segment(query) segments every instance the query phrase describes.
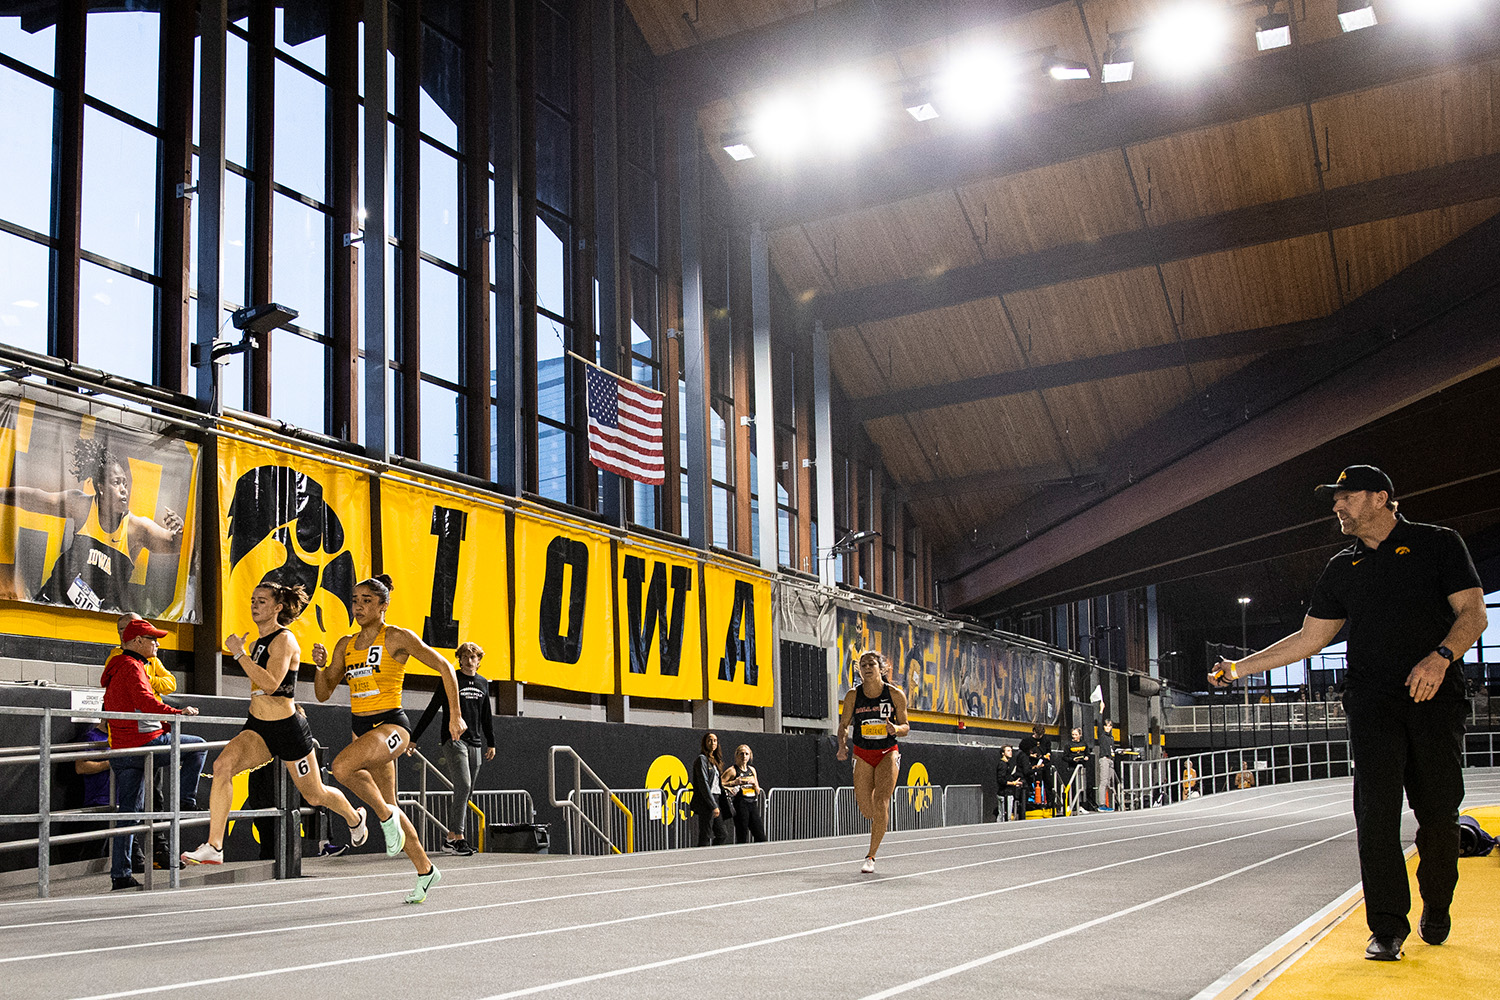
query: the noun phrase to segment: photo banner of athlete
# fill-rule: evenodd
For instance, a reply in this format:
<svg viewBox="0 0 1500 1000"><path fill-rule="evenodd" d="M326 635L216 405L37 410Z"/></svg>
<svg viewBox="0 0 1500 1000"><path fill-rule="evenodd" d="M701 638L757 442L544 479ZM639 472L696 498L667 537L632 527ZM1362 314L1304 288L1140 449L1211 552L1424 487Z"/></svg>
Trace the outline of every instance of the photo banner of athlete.
<svg viewBox="0 0 1500 1000"><path fill-rule="evenodd" d="M575 691L608 694L616 692L612 579L609 535L518 511L514 513L515 643L514 680Z"/></svg>
<svg viewBox="0 0 1500 1000"><path fill-rule="evenodd" d="M620 692L624 695L698 701L705 695L700 617L702 594L697 561L694 552L623 543L617 545L616 610L619 634L620 666Z"/></svg>
<svg viewBox="0 0 1500 1000"><path fill-rule="evenodd" d="M838 693L841 698L858 681L855 668L858 653L869 648L883 653L893 670L892 681L907 693L909 709L1015 723L1055 725L1061 710L1065 660L1031 648L952 630L941 630L841 606L836 608L836 632L839 661Z"/></svg>
<svg viewBox="0 0 1500 1000"><path fill-rule="evenodd" d="M0 391L0 599L67 607L112 614L131 612L174 622L199 621L197 547L199 446L151 417L101 408L41 388L9 386Z"/></svg>
<svg viewBox="0 0 1500 1000"><path fill-rule="evenodd" d="M337 639L355 630L352 606L354 585L371 575L371 511L369 475L323 462L310 454L294 454L227 439L221 442L218 472L221 620L218 641L227 633L256 633L248 608L253 589L264 580L284 585L302 584L312 602L290 629L299 641L304 659L310 661L312 644L320 641L331 649Z"/></svg>
<svg viewBox="0 0 1500 1000"><path fill-rule="evenodd" d="M711 701L768 708L774 701L771 611L772 589L770 577L745 567L708 561L704 564L704 595L707 611L708 692Z"/></svg>
<svg viewBox="0 0 1500 1000"><path fill-rule="evenodd" d="M507 587L506 511L492 504L461 499L455 490L431 490L386 479L380 481L382 569L395 581L387 620L413 630L429 645L456 664L456 646L470 640L486 651L478 672L490 681L511 679ZM435 671L411 658L406 665L407 673L435 675Z"/></svg>

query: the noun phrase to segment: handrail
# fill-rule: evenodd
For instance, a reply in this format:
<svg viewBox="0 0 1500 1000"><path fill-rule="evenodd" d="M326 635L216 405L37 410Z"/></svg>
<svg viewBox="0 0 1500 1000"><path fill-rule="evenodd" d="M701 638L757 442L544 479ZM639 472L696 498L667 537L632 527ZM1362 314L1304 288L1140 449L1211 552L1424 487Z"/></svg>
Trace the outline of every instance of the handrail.
<svg viewBox="0 0 1500 1000"><path fill-rule="evenodd" d="M634 817L602 779L583 760L571 746L553 745L548 750L548 784L549 800L553 806L564 810L570 817L569 833L571 850L574 828L578 831L577 841L581 844L583 828L585 824L608 843L613 853L620 854L633 852ZM582 776L584 772L609 798L611 802L625 814L627 830L626 846L623 851L614 843L613 823L608 819L613 814L606 812L605 824L610 830L601 829L583 810L580 801L583 790ZM573 759L574 785L573 795L568 799L559 799L557 794L556 771L558 753L565 753Z"/></svg>
<svg viewBox="0 0 1500 1000"><path fill-rule="evenodd" d="M1075 767L1063 789L1061 795L1064 806L1064 815L1070 816L1077 815L1079 805L1084 795L1086 782L1085 765L1079 762Z"/></svg>

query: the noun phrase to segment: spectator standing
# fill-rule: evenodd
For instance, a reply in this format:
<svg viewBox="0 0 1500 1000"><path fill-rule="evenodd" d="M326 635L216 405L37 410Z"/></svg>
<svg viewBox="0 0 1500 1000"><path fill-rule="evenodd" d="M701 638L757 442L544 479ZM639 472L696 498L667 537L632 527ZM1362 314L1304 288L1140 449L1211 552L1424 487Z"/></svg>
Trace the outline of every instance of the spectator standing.
<svg viewBox="0 0 1500 1000"><path fill-rule="evenodd" d="M709 731L701 740L701 751L696 759L692 776L694 813L698 818L697 846L716 846L730 842L730 837L725 822L726 816L732 816L733 807L723 788L720 777L723 767L717 735Z"/></svg>
<svg viewBox="0 0 1500 1000"><path fill-rule="evenodd" d="M477 672L485 651L477 644L468 640L457 647L459 708L467 727L458 739L447 738L443 741L439 757L439 767L453 786L448 817L445 851L467 857L475 852L464 836L468 807L479 772L484 762L494 759L496 752L493 718L487 681ZM450 730L448 698L440 692L432 698L414 730L408 752L414 752L416 742L431 722L441 712L442 720L441 732L446 735Z"/></svg>
<svg viewBox="0 0 1500 1000"><path fill-rule="evenodd" d="M997 816L1003 821L1024 818L1025 779L1020 760L1015 753L1015 746L1005 744L1002 748L1002 757L996 769L997 797L998 801Z"/></svg>
<svg viewBox="0 0 1500 1000"><path fill-rule="evenodd" d="M1074 773L1081 768L1082 780L1080 807L1086 811L1096 811L1093 792L1093 753L1084 738L1082 729L1075 727L1070 731L1070 739L1065 749L1066 764L1070 782Z"/></svg>
<svg viewBox="0 0 1500 1000"><path fill-rule="evenodd" d="M1209 677L1219 687L1318 654L1348 624L1344 703L1355 775L1354 808L1369 937L1364 957L1380 961L1399 961L1409 929L1410 891L1401 835L1402 800L1409 801L1417 821L1418 879L1423 905L1418 932L1429 945L1443 944L1452 928L1449 909L1458 877L1458 808L1465 794L1462 767L1466 703L1462 656L1486 630L1487 616L1481 581L1460 535L1445 527L1410 522L1398 513L1391 478L1371 465L1345 467L1335 482L1315 489L1332 495L1332 511L1352 543L1331 557L1318 581L1300 630L1239 661L1221 661Z"/></svg>
<svg viewBox="0 0 1500 1000"><path fill-rule="evenodd" d="M146 662L157 654L157 639L168 634L143 620L131 620L122 631L122 653L108 661L102 677L105 688L103 707L104 712L131 712L164 715L197 715L197 708L178 709L166 704L150 689ZM115 777L117 807L124 812L144 812L144 755L110 758ZM112 749L170 745L171 733L161 722L113 720L109 723L109 742ZM186 745L205 742L199 737L183 734L180 738L184 748L181 759L179 808L184 812L196 809L198 783L206 756L204 750L188 751ZM114 837L111 867L112 890L139 888L141 884L131 876L130 855L133 837L129 834Z"/></svg>
<svg viewBox="0 0 1500 1000"><path fill-rule="evenodd" d="M729 794L731 800L736 844L768 841L764 826L763 790L759 782L757 769L753 766L753 755L748 745L741 745L736 749L735 762L720 775L723 786Z"/></svg>
<svg viewBox="0 0 1500 1000"><path fill-rule="evenodd" d="M1096 804L1101 808L1112 809L1115 804L1115 764L1114 760L1115 746L1112 723L1108 717L1101 719L1096 745L1097 790Z"/></svg>

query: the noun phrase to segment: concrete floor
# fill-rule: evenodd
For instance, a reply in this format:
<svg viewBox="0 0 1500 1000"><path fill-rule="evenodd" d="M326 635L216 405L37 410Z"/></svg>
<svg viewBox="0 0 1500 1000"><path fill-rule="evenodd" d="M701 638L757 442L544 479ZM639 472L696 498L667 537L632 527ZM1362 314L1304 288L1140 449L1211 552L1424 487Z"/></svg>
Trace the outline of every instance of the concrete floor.
<svg viewBox="0 0 1500 1000"><path fill-rule="evenodd" d="M422 906L401 904L414 876L405 858L312 859L302 880L0 903L0 994L31 1000L167 995L209 999L257 996L450 998L469 1000L537 995L561 998L652 997L691 993L719 998L940 996L946 998L1188 998L1358 882L1348 780L1331 780L1229 793L1148 811L892 834L881 848L877 875L860 876L864 837L603 857L438 857L445 879ZM1500 770L1466 772L1470 803L1500 802Z"/></svg>

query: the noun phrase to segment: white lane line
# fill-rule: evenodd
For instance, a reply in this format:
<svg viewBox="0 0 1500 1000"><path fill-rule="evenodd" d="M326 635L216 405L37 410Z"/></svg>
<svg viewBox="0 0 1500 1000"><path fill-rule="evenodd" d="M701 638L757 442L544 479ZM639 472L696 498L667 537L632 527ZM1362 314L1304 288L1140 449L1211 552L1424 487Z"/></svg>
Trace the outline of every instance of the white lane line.
<svg viewBox="0 0 1500 1000"><path fill-rule="evenodd" d="M563 856L544 861L512 862L466 865L464 871L491 869L551 867L596 862L602 866L596 870L550 876L560 878L583 875L732 862L738 864L747 859L845 849L846 845L834 844L829 846L782 852L771 848L753 853L729 852L721 848L704 848L716 855L692 861L660 865L644 865L631 869L609 868L610 856ZM1348 794L1347 778L1326 778L1255 790L1218 793L1213 796L1141 810L1110 814L1114 817L1181 811L1175 818L1184 819L1184 815L1227 810L1253 802L1279 798L1337 782L1339 787L1320 794ZM123 906L139 901L139 893L0 901L0 912L15 908L43 905L60 906L75 904ZM205 886L171 890L172 897L214 892L241 892L300 884L300 879ZM951 839L994 834L993 827L1009 827L1013 824L978 824L981 828L962 833L948 833L932 836L912 837L901 831L892 831L887 838L888 843ZM386 878L411 878L413 873L407 870L353 875L315 875L320 884ZM1061 817L1027 821L1028 825L1068 823L1086 827L1109 821L1111 815L1093 817ZM124 919L136 919L157 915L147 912L120 915ZM865 834L850 834L824 840L854 840L863 838ZM1068 835L1080 835L1090 831L1078 828ZM1170 818L1155 822L1165 823L1174 821ZM298 898L294 903L304 902L306 898ZM1290 801L1297 801L1307 796L1299 796Z"/></svg>
<svg viewBox="0 0 1500 1000"><path fill-rule="evenodd" d="M379 916L205 934L194 937L175 937L154 941L140 941L88 948L5 957L0 959L0 965L154 947L225 940L268 934L282 934L504 908L524 905L750 878L756 879L847 865L847 860L766 871L760 871L587 891L434 910L408 911ZM1251 821L1252 817L1109 840L973 862L901 875L893 878L910 878L1076 851L1221 827ZM966 848L948 847L893 855L898 858L949 852ZM733 905L800 894L795 892L749 900L725 901L723 905ZM832 888L850 888L873 883L855 882L801 891L821 891ZM1285 815L1295 815L1327 806L1310 806ZM1006 845L993 843L979 846L993 847Z"/></svg>
<svg viewBox="0 0 1500 1000"><path fill-rule="evenodd" d="M405 887L397 889L259 902L38 921L0 926L0 932L40 927L179 916L347 900L406 893ZM1157 826L1175 826L1188 817L1180 816L1109 827L1099 823L1062 829L1048 825L1053 832L1031 836L1008 836L1002 839L924 851L910 851L886 856L901 857L952 850L964 850L1088 835L1106 831L1115 833ZM445 895L455 890L584 877L685 868L717 863L732 859L717 858L619 868L445 884ZM1249 816L1302 801L1325 798L1341 793L1332 791L1278 798L1278 802L1263 802L1247 809L1229 810L1230 805L1246 805L1245 801L1217 806L1211 811L1228 816ZM847 844L731 857L737 865L763 858L780 859L793 856L847 850ZM993 823L986 829L969 833L906 838L887 842L908 845L994 835ZM460 868L464 874L496 867L525 867L518 865L482 865ZM804 870L799 868L775 869L747 874L767 875ZM688 884L684 882L650 883L636 888ZM347 880L390 876L390 874L341 877ZM434 911L425 910L412 916L435 915ZM841 861L811 867L829 867L845 863ZM400 877L411 879L411 872L399 872ZM319 878L319 883L339 880Z"/></svg>
<svg viewBox="0 0 1500 1000"><path fill-rule="evenodd" d="M866 881L804 889L739 900L725 901L560 927L556 927L365 955L171 984L166 984L86 997L77 1000L118 1000L125 997L180 990L267 977L447 951L459 948L479 946L639 922L660 917L678 916L742 905L876 884ZM1076 872L997 889L967 897L930 904L926 906L864 918L852 922L683 957L650 965L674 964L796 937L913 912L1031 887L1155 858L1315 823L1327 822L1341 817L1327 816L1310 819L1226 838L1121 861ZM1008 861L1025 860L1023 855L923 872L887 877L880 881L887 883L902 879ZM592 978L607 978L642 969L630 969L599 974ZM1179 831L1164 831L1127 840L1149 839ZM529 992L538 992L567 983L532 988ZM1080 848L1076 847L1040 853L1059 853ZM1325 807L1307 807L1302 812Z"/></svg>
<svg viewBox="0 0 1500 1000"><path fill-rule="evenodd" d="M1253 863L1195 884L1037 938L867 996L861 1000L883 1000L951 977L1011 956L1122 918L1297 854L1326 844L1354 833L1355 829L1351 828L1340 833Z"/></svg>

